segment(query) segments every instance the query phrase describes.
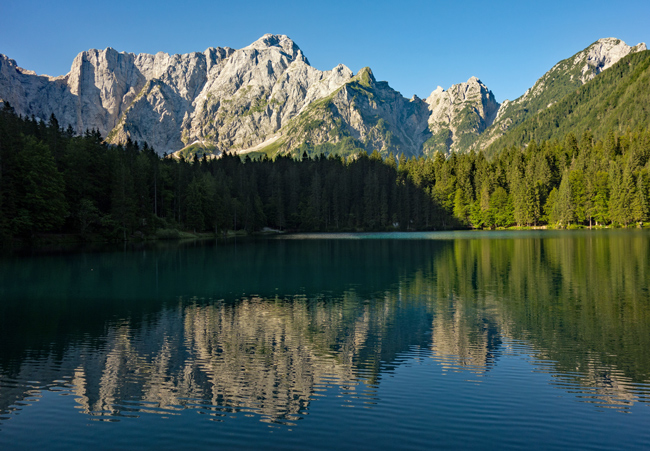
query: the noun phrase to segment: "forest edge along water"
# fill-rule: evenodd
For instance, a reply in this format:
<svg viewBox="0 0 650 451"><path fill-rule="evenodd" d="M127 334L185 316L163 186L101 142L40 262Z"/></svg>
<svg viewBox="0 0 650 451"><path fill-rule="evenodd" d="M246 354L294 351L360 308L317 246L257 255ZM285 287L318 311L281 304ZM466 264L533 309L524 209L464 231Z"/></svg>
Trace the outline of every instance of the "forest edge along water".
<svg viewBox="0 0 650 451"><path fill-rule="evenodd" d="M300 154L252 159L225 152L216 159L161 158L150 146L129 141L123 145L108 145L96 130L78 136L61 128L55 117L39 122L18 116L5 102L0 108L0 126L2 173L0 180L0 245L25 244L67 240L116 242L174 239L211 234L221 236L237 233L252 234L267 229L295 232L361 232L418 231L520 227L570 228L575 227L648 227L650 223L650 131L639 127L622 132L612 130L595 138L588 131L577 137L571 131L560 139L530 142L525 146L512 146L488 157L483 152L411 158L357 148L327 155L305 148Z"/></svg>

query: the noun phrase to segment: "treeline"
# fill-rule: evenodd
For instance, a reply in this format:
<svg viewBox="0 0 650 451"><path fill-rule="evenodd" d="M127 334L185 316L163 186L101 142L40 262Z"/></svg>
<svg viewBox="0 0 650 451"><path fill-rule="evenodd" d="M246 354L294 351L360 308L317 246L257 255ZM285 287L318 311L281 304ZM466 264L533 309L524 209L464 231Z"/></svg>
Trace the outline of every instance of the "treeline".
<svg viewBox="0 0 650 451"><path fill-rule="evenodd" d="M409 161L407 171L417 185L425 190L461 223L473 227L494 227L547 225L563 228L576 225L590 226L595 225L623 226L650 221L649 199L650 193L650 129L629 130L619 136L610 131L604 140L595 142L590 132L585 132L579 140L570 132L562 141L554 140L537 143L533 140L523 149L516 147L504 148L489 162L483 153L454 155L445 161L440 155L431 160Z"/></svg>
<svg viewBox="0 0 650 451"><path fill-rule="evenodd" d="M346 161L341 157L293 158L281 157L272 161L265 158L252 161L228 154L216 159L179 160L159 157L150 146L129 142L123 146L106 145L98 132L88 131L82 136L75 136L71 128L63 130L54 116L47 122L18 117L6 103L0 113L0 234L5 242L16 238L28 240L43 232L77 234L86 239L129 239L133 237L173 237L181 230L200 232L257 231L265 227L291 231L411 230L460 227L459 223L414 183L404 170L398 170L395 158L388 164L376 153Z"/></svg>
<svg viewBox="0 0 650 451"><path fill-rule="evenodd" d="M26 241L43 232L70 233L89 239L125 240L134 237L178 237L178 230L202 232L257 231L265 227L291 231L343 231L424 230L546 225L565 227L573 225L628 225L649 220L650 158L650 131L642 128L618 136L611 132L604 141L594 141L588 132L579 140L570 132L563 141L530 142L525 148L505 148L489 161L483 153L454 154L446 159L439 153L433 158L382 158L378 152L361 153L353 157L325 156L249 160L227 154L215 159L179 160L159 157L150 146L129 142L123 146L107 145L95 130L76 137L71 128L62 129L54 116L47 122L18 117L6 103L0 111L0 236L4 242L18 238Z"/></svg>

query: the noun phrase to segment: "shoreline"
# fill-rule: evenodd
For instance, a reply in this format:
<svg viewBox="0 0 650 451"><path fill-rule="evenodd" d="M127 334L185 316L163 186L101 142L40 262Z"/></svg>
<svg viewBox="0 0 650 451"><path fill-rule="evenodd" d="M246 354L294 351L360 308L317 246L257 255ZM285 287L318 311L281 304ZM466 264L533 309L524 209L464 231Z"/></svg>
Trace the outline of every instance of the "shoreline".
<svg viewBox="0 0 650 451"><path fill-rule="evenodd" d="M176 242L184 242L210 240L225 240L237 238L281 235L340 234L402 233L409 234L435 232L458 232L462 231L475 232L497 232L538 231L607 230L639 230L650 229L650 222L626 227L622 226L571 226L566 228L550 227L546 225L540 226L514 226L503 228L467 228L436 230L350 230L328 231L285 231L273 229L266 227L259 231L248 233L244 231L229 231L225 233L180 231L175 229L160 229L153 235L136 234L132 235L126 240L107 239L99 235L90 235L84 238L77 234L37 234L31 242L16 240L0 247L2 249L10 251L14 250L35 249L64 245L104 245Z"/></svg>

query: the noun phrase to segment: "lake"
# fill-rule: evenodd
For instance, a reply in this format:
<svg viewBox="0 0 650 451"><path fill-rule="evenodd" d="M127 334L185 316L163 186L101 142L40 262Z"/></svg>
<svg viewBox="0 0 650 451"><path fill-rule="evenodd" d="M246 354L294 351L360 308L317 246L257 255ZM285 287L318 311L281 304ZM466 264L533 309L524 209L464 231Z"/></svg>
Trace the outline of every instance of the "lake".
<svg viewBox="0 0 650 451"><path fill-rule="evenodd" d="M305 449L419 449L442 448L485 449L647 449L650 445L650 232L643 230L539 231L287 235L234 241L146 244L16 253L0 257L0 449L175 449L182 448Z"/></svg>

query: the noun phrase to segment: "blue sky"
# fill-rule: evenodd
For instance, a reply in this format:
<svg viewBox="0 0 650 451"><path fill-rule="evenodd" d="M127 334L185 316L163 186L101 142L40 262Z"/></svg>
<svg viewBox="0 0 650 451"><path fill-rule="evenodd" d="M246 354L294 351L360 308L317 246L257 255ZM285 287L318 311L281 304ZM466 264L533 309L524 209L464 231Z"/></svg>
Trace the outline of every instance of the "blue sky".
<svg viewBox="0 0 650 451"><path fill-rule="evenodd" d="M315 68L327 70L342 62L355 72L365 66L371 67L377 79L386 81L405 96L426 97L439 85L446 89L473 76L479 77L494 93L498 101L517 98L558 61L572 55L602 37L617 37L632 45L650 40L650 0L588 1L443 1L333 1L317 2L285 1L190 1L180 2L121 0L108 2L72 0L68 1L0 0L0 52L15 60L24 68L51 75L66 74L76 54L87 49L112 47L118 50L136 53L185 53L219 46L244 47L266 33L286 34L298 44Z"/></svg>

